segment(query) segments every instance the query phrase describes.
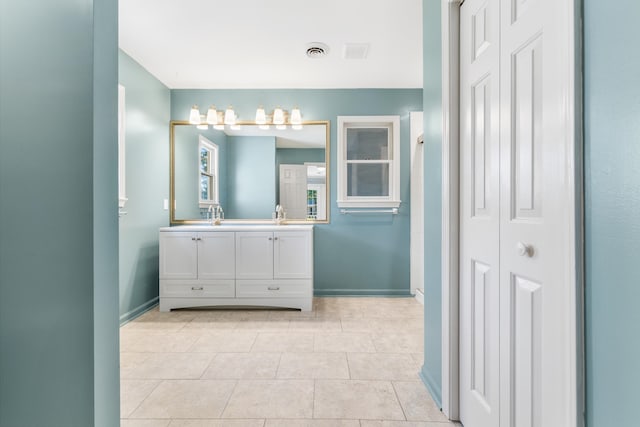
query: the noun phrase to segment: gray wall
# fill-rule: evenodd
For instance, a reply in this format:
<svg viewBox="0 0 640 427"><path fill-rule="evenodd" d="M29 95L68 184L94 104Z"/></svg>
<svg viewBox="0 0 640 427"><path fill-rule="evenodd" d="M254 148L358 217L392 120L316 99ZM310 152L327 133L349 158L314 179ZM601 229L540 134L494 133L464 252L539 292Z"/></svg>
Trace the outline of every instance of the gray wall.
<svg viewBox="0 0 640 427"><path fill-rule="evenodd" d="M169 212L163 208L163 200L169 198L169 130L170 96L169 89L160 82L124 52L119 51L119 83L125 87L126 95L126 193L128 200L123 210L128 213L120 218L119 230L120 240L120 311L121 321L125 321L138 315L158 301L158 227L169 226Z"/></svg>
<svg viewBox="0 0 640 427"><path fill-rule="evenodd" d="M117 2L109 0L62 0L55 2L36 0L27 2L0 2L0 344L0 427L43 426L59 427L114 426L119 422L118 376L117 239L116 99L117 75Z"/></svg>

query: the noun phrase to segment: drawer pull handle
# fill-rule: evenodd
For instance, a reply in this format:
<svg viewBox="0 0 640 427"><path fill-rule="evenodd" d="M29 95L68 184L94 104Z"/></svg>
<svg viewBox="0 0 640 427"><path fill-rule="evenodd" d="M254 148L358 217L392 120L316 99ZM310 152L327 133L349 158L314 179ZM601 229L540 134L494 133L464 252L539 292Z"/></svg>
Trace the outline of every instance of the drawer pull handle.
<svg viewBox="0 0 640 427"><path fill-rule="evenodd" d="M205 288L201 287L192 287L191 289L194 291L201 291Z"/></svg>
<svg viewBox="0 0 640 427"><path fill-rule="evenodd" d="M277 287L270 287L272 286L268 287L268 290L278 290L281 288Z"/></svg>
<svg viewBox="0 0 640 427"><path fill-rule="evenodd" d="M196 237L192 237L191 239L192 241L196 241Z"/></svg>

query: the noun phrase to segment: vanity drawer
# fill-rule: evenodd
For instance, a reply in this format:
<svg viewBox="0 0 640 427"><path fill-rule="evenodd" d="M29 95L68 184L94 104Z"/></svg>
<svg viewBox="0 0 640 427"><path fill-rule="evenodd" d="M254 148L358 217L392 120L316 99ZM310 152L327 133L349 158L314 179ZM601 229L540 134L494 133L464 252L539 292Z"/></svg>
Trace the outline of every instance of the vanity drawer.
<svg viewBox="0 0 640 427"><path fill-rule="evenodd" d="M201 297L227 297L231 298L235 297L235 280L218 280L190 282L175 280L160 280L160 297L184 297L188 298Z"/></svg>
<svg viewBox="0 0 640 427"><path fill-rule="evenodd" d="M312 289L311 280L288 280L284 281L264 280L236 280L236 298L271 297L305 297L310 296Z"/></svg>

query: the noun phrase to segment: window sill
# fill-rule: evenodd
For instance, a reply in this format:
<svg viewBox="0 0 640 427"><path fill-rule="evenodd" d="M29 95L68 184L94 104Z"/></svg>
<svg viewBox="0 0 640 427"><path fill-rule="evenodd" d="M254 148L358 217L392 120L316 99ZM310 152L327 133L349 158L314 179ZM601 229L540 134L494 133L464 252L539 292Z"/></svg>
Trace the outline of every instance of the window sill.
<svg viewBox="0 0 640 427"><path fill-rule="evenodd" d="M399 200L370 200L366 201L344 200L337 200L338 208L399 208L401 201Z"/></svg>

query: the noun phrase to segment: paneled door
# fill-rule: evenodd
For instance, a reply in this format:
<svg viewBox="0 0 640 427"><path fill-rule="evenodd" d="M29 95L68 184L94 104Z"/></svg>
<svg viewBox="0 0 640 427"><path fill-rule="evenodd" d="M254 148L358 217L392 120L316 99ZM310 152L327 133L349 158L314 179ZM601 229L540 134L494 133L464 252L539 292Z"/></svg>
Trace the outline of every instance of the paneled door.
<svg viewBox="0 0 640 427"><path fill-rule="evenodd" d="M469 426L495 427L499 425L500 316L499 311L500 283L500 191L499 161L500 157L499 120L499 73L499 0L466 0L461 9L460 95L461 99L461 163L460 233L464 240L460 247L460 326L461 330L460 359L461 420Z"/></svg>
<svg viewBox="0 0 640 427"><path fill-rule="evenodd" d="M573 165L572 64L574 52L569 33L573 17L571 0L466 0L461 7L460 65L461 69L461 175L460 295L461 301L460 369L461 420L466 427L565 427L575 425L575 359L575 286L571 269L575 262ZM486 57L491 65L482 65Z"/></svg>

